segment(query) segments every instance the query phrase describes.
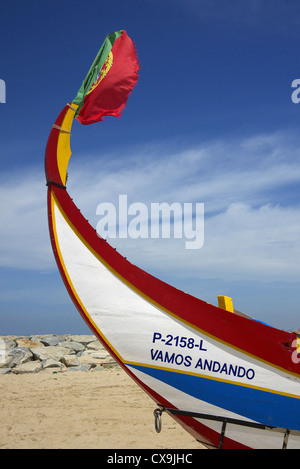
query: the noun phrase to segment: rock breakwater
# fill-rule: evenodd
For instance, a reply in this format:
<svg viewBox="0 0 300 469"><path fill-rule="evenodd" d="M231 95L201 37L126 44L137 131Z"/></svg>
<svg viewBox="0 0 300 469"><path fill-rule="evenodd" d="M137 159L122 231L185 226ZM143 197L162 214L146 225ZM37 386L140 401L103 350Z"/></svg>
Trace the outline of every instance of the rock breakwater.
<svg viewBox="0 0 300 469"><path fill-rule="evenodd" d="M0 336L0 374L14 373L15 374L34 373L46 371L58 372L73 371L99 371L106 367L117 366L116 362L104 348L94 335L52 335L10 336Z"/></svg>

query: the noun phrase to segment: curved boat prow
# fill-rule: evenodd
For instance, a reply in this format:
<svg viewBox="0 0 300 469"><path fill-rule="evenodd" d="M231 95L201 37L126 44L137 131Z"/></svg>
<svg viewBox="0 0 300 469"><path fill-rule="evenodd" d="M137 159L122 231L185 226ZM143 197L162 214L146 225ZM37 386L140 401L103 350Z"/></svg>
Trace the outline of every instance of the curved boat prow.
<svg viewBox="0 0 300 469"><path fill-rule="evenodd" d="M45 158L45 169L47 185L51 183L66 188L67 171L69 160L71 156L70 140L72 127L76 110L77 110L78 105L68 103L63 109L56 120L52 128L47 144Z"/></svg>
<svg viewBox="0 0 300 469"><path fill-rule="evenodd" d="M48 211L50 238L58 267L68 292L79 312L93 332L125 371L143 388L161 410L165 410L177 420L195 438L210 447L237 448L266 448L299 447L300 415L300 369L293 344L297 334L279 330L240 315L228 310L223 296L225 308L216 307L174 288L132 264L101 238L83 216L70 197L66 188L67 169L70 156L70 134L73 120L79 109L76 103L69 103L64 108L53 125L46 148L45 169L48 188Z"/></svg>

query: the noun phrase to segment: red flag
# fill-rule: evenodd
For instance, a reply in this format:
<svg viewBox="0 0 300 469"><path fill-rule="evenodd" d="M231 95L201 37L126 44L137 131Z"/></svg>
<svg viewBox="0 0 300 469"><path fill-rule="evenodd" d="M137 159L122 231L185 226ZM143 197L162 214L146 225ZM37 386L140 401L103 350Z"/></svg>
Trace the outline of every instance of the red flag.
<svg viewBox="0 0 300 469"><path fill-rule="evenodd" d="M79 105L76 114L77 120L83 124L89 124L103 120L103 116L109 115L119 117L125 106L129 95L132 90L137 83L139 66L135 46L124 30L108 35L103 44L94 61L90 70L73 102Z"/></svg>

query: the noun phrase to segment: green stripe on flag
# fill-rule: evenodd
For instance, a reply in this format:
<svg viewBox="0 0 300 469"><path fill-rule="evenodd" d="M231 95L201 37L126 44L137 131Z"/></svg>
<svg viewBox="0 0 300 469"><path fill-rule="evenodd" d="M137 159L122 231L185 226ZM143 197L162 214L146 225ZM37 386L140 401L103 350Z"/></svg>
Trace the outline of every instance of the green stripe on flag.
<svg viewBox="0 0 300 469"><path fill-rule="evenodd" d="M78 108L75 114L76 117L79 114L80 110L83 105L85 95L89 90L96 79L108 55L111 50L116 39L122 34L122 30L110 34L107 36L98 53L92 65L77 94L75 98L72 102L78 105Z"/></svg>

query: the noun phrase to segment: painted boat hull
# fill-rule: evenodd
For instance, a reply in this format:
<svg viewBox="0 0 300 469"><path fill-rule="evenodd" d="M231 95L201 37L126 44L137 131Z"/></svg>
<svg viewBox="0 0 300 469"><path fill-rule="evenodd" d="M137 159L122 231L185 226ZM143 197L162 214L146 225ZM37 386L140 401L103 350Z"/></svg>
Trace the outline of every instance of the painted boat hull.
<svg viewBox="0 0 300 469"><path fill-rule="evenodd" d="M65 187L66 170L70 154L70 132L75 110L68 105L61 112L50 134L46 151L45 165L48 188L48 211L51 242L58 267L68 292L81 315L93 332L122 367L154 399L155 403L165 409L191 434L209 447L218 447L221 441L223 448L282 448L285 430L289 428L288 448L300 448L300 369L292 348L296 335L273 328L248 318L242 317L216 307L172 287L133 265L123 257L95 232L72 201ZM226 434L221 434L226 422Z"/></svg>

